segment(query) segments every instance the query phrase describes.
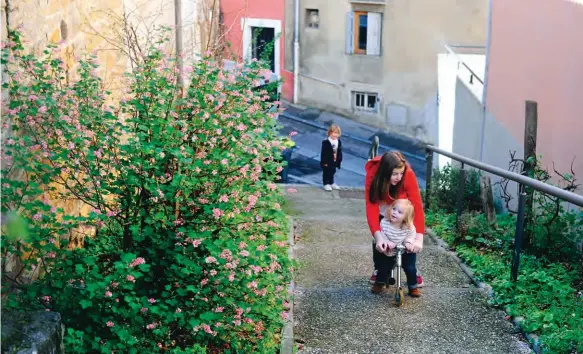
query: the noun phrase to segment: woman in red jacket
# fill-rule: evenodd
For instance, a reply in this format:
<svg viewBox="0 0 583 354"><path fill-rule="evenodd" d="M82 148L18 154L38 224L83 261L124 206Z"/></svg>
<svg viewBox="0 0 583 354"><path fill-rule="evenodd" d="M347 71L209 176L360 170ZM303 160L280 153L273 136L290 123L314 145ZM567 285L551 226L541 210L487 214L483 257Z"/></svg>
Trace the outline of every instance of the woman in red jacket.
<svg viewBox="0 0 583 354"><path fill-rule="evenodd" d="M376 281L376 261L378 256L382 255L377 249L384 250L388 246L381 236L380 222L388 207L395 199L408 199L414 206L414 223L417 233L415 242L406 245L409 252L418 253L423 247L423 241L425 218L418 182L413 170L400 152L392 151L369 160L365 167L366 172L365 187L366 213L368 223L371 233L375 240L373 247L373 260L375 264L375 272L371 278L371 282ZM422 283L419 275L417 282Z"/></svg>

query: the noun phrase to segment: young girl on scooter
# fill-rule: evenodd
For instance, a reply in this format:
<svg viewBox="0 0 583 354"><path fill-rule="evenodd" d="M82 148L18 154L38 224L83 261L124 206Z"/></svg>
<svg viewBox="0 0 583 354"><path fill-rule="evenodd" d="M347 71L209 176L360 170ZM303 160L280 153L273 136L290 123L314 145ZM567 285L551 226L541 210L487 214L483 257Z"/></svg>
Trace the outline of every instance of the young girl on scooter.
<svg viewBox="0 0 583 354"><path fill-rule="evenodd" d="M416 234L415 226L413 225L414 215L414 208L411 202L406 199L397 199L393 203L387 210L385 216L380 224L382 232L375 237L380 238L376 240L377 250L382 253L377 259L378 271L376 281L371 290L375 294L381 293L385 287L390 270L395 266L396 259L394 250L397 245L401 244L406 247L415 242ZM421 293L417 287L416 253L404 253L402 257L403 268L405 272L410 296L415 297L420 297Z"/></svg>

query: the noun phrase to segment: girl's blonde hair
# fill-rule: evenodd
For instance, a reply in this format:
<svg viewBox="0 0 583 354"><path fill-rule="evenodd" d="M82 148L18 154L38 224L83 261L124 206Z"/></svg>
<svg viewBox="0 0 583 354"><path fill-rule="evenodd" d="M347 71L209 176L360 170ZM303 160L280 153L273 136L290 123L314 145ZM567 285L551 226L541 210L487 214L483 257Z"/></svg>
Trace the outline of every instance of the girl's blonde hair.
<svg viewBox="0 0 583 354"><path fill-rule="evenodd" d="M328 129L327 135L330 136L332 132L337 132L340 137L341 133L341 128L336 124L331 124Z"/></svg>
<svg viewBox="0 0 583 354"><path fill-rule="evenodd" d="M394 206L398 204L402 204L404 215L403 224L400 226L403 228L408 228L412 226L413 225L414 215L414 207L412 203L407 199L396 199L390 206L387 210L386 213L387 213L386 217L388 218L391 211L393 207Z"/></svg>

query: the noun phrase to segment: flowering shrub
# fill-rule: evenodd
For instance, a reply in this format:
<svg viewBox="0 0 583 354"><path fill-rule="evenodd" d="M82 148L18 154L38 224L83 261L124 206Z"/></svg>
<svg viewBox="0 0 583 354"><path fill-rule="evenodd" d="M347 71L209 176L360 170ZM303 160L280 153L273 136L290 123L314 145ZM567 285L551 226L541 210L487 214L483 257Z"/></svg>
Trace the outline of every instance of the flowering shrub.
<svg viewBox="0 0 583 354"><path fill-rule="evenodd" d="M3 145L2 212L18 212L28 222L28 242L4 239L3 257L8 253L19 255L24 266L20 274L10 276L3 271L4 281L18 290L10 293L3 287L4 308L10 310L34 307L60 312L67 328L65 342L68 353L148 353L167 350L178 353L228 352L269 353L277 351L279 331L287 314L287 290L291 266L287 256L287 235L281 195L273 180L282 167L273 158L282 150L275 132L275 113L268 113L267 93L252 91L262 70L256 63L227 72L208 59L184 70L191 71L193 79L186 94L181 99L173 62L158 49L152 47L141 65L127 76L126 91L117 104L114 96L102 88L94 56L79 62L78 81L69 84L63 62L57 58L59 47L49 47L41 58L26 54L16 32L2 49L2 63L6 66L9 101L4 102L3 128L12 128L13 134ZM91 209L79 216L55 206L74 198ZM39 271L39 280L28 284L21 277ZM80 233L87 233L81 247L70 247Z"/></svg>

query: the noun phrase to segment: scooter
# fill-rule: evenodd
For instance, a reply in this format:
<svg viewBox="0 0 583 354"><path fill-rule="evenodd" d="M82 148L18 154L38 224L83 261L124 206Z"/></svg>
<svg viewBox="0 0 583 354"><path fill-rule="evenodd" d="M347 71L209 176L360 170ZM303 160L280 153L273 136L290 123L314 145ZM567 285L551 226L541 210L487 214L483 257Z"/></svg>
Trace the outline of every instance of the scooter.
<svg viewBox="0 0 583 354"><path fill-rule="evenodd" d="M396 246L396 258L395 267L391 271L390 277L388 281L389 285L393 285L397 284L395 291L394 299L397 306L401 306L404 301L404 291L401 285L401 277L402 259L402 255L406 249L402 244ZM396 270L396 279L395 279L395 272Z"/></svg>

